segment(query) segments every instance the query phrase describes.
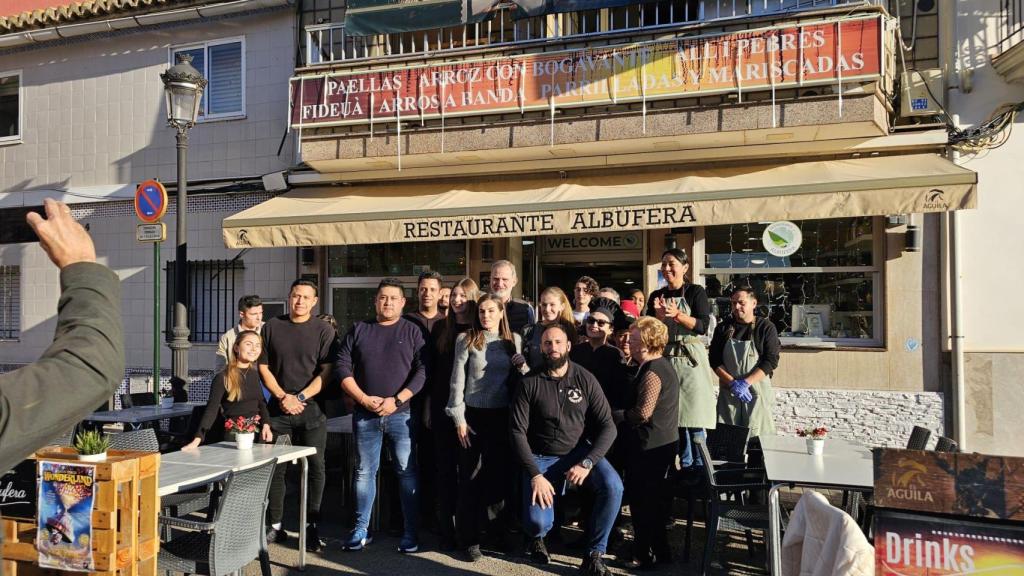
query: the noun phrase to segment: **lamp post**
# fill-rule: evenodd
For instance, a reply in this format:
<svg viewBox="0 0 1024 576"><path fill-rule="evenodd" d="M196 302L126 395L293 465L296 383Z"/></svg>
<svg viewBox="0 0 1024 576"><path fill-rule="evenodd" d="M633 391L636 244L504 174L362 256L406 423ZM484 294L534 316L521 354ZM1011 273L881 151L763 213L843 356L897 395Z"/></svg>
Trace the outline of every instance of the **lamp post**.
<svg viewBox="0 0 1024 576"><path fill-rule="evenodd" d="M177 133L177 196L175 294L171 348L172 352L172 376L179 380L179 384L187 387L190 381L188 374L189 331L187 311L188 271L187 248L187 159L188 131L196 122L207 81L191 64L192 56L183 52L177 56L177 63L161 74L165 89L168 125L175 128Z"/></svg>

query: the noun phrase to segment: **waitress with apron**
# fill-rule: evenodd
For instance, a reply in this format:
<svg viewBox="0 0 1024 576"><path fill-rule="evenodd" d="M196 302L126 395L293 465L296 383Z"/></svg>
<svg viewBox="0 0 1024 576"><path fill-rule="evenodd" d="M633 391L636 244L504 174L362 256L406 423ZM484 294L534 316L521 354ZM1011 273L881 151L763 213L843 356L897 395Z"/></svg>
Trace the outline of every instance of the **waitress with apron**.
<svg viewBox="0 0 1024 576"><path fill-rule="evenodd" d="M740 287L731 294L732 316L717 327L710 348L710 360L715 369L721 387L717 406L719 422L750 428L749 438L775 434L773 415L775 396L771 383L771 376L779 361L781 346L777 331L772 321L754 316L757 300L754 290L748 287Z"/></svg>
<svg viewBox="0 0 1024 576"><path fill-rule="evenodd" d="M679 380L679 407L678 424L680 436L680 463L684 471L695 472L704 465L693 443L706 437L706 430L716 427L714 386L714 379L706 349L699 336L705 334L711 313L706 292L702 286L685 282L685 276L689 269L688 256L684 250L673 248L663 252L661 270L667 286L651 293L648 299L647 315L656 317L668 327L668 343L663 354L674 367Z"/></svg>

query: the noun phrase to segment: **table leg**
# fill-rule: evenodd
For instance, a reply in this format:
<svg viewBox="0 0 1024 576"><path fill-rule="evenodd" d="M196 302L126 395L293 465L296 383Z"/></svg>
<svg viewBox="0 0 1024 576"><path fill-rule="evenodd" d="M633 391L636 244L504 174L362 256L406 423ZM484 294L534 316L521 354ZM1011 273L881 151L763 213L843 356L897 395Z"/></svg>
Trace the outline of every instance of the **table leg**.
<svg viewBox="0 0 1024 576"><path fill-rule="evenodd" d="M305 571L306 555L306 540L308 488L308 459L304 456L301 460L300 505L299 522L300 520L298 547L299 545L299 570Z"/></svg>
<svg viewBox="0 0 1024 576"><path fill-rule="evenodd" d="M771 576L781 576L781 514L779 490L785 485L781 484L776 484L771 487L768 496L769 511L768 509L769 520L768 555L770 572Z"/></svg>

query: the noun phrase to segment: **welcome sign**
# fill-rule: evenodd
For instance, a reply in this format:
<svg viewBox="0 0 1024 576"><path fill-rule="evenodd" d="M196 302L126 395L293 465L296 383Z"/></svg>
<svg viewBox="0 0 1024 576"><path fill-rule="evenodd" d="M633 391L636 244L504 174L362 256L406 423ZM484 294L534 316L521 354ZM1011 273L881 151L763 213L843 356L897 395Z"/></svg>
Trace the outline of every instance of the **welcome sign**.
<svg viewBox="0 0 1024 576"><path fill-rule="evenodd" d="M637 44L484 59L437 65L412 66L375 71L341 72L293 78L290 87L291 124L293 128L353 124L531 110L644 101L712 93L739 92L868 79L882 74L882 16L878 15L795 26L768 28L744 32Z"/></svg>

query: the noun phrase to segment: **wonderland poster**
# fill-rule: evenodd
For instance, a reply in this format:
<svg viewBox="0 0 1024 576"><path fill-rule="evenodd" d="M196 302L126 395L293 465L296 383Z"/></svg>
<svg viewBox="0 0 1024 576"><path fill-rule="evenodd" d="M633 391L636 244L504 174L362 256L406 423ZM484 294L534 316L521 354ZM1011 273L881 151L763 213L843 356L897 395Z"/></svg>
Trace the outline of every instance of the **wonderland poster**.
<svg viewBox="0 0 1024 576"><path fill-rule="evenodd" d="M962 520L920 514L900 513L877 509L874 522L876 562L876 575L881 576L959 576L963 575L1018 576L1024 573L1024 526Z"/></svg>
<svg viewBox="0 0 1024 576"><path fill-rule="evenodd" d="M92 549L92 516L94 497L95 466L75 463L39 461L39 482L37 546L39 556L38 561L40 567L77 571L94 571Z"/></svg>

